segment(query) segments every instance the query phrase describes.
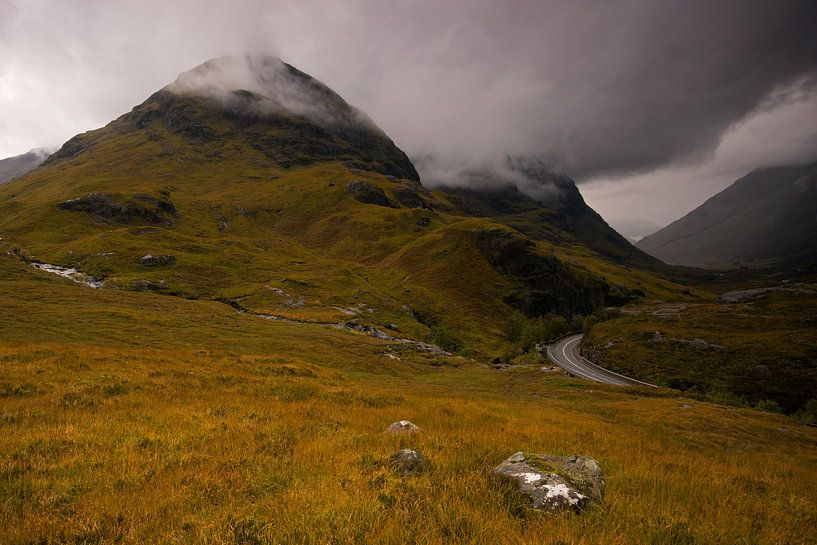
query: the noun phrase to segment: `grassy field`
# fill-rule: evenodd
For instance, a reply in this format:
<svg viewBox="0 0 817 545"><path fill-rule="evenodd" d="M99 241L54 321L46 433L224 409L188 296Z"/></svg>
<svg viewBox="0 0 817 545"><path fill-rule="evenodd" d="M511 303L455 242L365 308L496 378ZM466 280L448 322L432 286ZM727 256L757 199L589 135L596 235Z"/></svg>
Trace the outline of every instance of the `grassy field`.
<svg viewBox="0 0 817 545"><path fill-rule="evenodd" d="M813 543L817 521L817 431L783 416L683 399L671 390L621 390L541 372L536 364L502 372L462 357L440 357L419 353L359 334L318 326L268 321L240 313L226 305L154 294L91 289L33 271L7 258L0 283L3 311L0 316L0 543L501 543L653 544ZM517 450L596 456L607 474L605 501L582 515L551 516L519 512L488 474L495 465ZM399 447L414 447L431 459L433 470L420 477L401 477L388 470L387 457ZM409 419L425 429L416 436L391 436L382 431L397 419Z"/></svg>

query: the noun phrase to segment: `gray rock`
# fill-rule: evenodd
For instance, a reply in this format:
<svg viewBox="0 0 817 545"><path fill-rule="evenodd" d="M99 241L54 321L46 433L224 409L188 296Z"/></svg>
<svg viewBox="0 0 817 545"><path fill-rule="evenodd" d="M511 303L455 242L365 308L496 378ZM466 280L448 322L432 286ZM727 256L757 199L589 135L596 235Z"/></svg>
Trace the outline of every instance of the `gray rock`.
<svg viewBox="0 0 817 545"><path fill-rule="evenodd" d="M171 255L157 255L147 254L140 259L141 265L149 267L160 266L168 266L173 264L176 260L175 256Z"/></svg>
<svg viewBox="0 0 817 545"><path fill-rule="evenodd" d="M530 506L535 509L550 512L569 510L579 512L588 507L591 502L599 502L603 499L604 485L603 470L595 459L582 456L574 456L566 457L518 452L511 456L493 470L493 474L501 478L513 481L521 494L529 500Z"/></svg>
<svg viewBox="0 0 817 545"><path fill-rule="evenodd" d="M160 280L158 284L154 284L154 283L148 280L144 279L135 279L131 281L131 289L138 291L154 290L163 289L167 287L166 280Z"/></svg>
<svg viewBox="0 0 817 545"><path fill-rule="evenodd" d="M384 431L387 433L417 433L423 430L420 427L407 420L402 420L393 423Z"/></svg>
<svg viewBox="0 0 817 545"><path fill-rule="evenodd" d="M429 461L423 456L416 451L411 449L401 449L390 456L390 467L406 476L414 475L418 475L425 471L430 465Z"/></svg>

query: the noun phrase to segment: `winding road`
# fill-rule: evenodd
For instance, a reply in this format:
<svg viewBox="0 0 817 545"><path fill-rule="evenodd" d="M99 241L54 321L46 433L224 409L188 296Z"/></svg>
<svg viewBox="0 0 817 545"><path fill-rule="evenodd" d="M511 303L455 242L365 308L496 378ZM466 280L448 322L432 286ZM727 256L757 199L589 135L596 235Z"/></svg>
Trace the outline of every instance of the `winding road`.
<svg viewBox="0 0 817 545"><path fill-rule="evenodd" d="M656 386L624 376L608 370L592 363L580 355L578 348L583 336L582 334L575 334L564 338L553 344L547 345L547 354L548 358L570 374L582 378L606 384L621 386Z"/></svg>

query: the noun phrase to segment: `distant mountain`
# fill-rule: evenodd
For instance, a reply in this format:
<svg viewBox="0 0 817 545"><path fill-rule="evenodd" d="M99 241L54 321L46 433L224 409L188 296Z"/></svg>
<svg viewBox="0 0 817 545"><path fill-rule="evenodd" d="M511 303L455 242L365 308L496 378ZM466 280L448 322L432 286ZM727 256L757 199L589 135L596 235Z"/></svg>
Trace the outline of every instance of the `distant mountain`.
<svg viewBox="0 0 817 545"><path fill-rule="evenodd" d="M0 159L0 184L5 183L30 171L39 166L49 156L50 152L38 148L23 154L4 159Z"/></svg>
<svg viewBox="0 0 817 545"><path fill-rule="evenodd" d="M639 248L671 264L694 266L713 269L786 264L794 265L817 262L817 162L802 166L785 166L757 169L737 181L682 218L636 243Z"/></svg>
<svg viewBox="0 0 817 545"><path fill-rule="evenodd" d="M617 218L608 220L611 225L630 242L634 244L643 238L658 231L662 228L659 224L647 220L632 218Z"/></svg>

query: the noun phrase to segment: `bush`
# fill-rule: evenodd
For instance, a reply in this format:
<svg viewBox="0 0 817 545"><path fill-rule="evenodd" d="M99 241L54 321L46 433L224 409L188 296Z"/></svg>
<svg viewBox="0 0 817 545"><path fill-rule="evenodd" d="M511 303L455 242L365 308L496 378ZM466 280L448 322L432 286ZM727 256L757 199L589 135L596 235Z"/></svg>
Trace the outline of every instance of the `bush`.
<svg viewBox="0 0 817 545"><path fill-rule="evenodd" d="M527 320L516 316L510 319L505 328L507 339L512 343L514 349L528 352L540 343L552 341L571 331L571 324L561 315L548 315Z"/></svg>
<svg viewBox="0 0 817 545"><path fill-rule="evenodd" d="M795 417L800 420L808 424L817 425L817 399L810 399L801 410L796 413Z"/></svg>
<svg viewBox="0 0 817 545"><path fill-rule="evenodd" d="M783 411L780 405L775 400L769 399L764 399L757 402L755 408L762 411L778 413L782 413Z"/></svg>

